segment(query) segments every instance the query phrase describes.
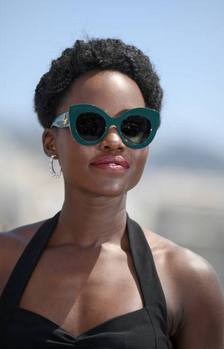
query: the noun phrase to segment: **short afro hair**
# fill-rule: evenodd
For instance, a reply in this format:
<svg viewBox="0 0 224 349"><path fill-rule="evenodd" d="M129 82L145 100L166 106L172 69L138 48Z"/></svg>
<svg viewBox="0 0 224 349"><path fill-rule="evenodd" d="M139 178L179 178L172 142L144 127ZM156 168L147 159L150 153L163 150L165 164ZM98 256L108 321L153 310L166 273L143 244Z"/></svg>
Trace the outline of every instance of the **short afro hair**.
<svg viewBox="0 0 224 349"><path fill-rule="evenodd" d="M146 107L160 111L161 107L163 92L159 82L159 78L154 69L152 64L147 56L134 46L124 44L120 39L91 39L86 42L82 40L77 40L73 47L65 49L60 57L52 62L50 69L41 79L35 90L34 105L40 124L45 128L49 128L58 114L57 112L65 100L69 93L69 89L72 82L76 80L80 75L92 70L109 70L121 72L135 81L141 90L145 103Z"/></svg>

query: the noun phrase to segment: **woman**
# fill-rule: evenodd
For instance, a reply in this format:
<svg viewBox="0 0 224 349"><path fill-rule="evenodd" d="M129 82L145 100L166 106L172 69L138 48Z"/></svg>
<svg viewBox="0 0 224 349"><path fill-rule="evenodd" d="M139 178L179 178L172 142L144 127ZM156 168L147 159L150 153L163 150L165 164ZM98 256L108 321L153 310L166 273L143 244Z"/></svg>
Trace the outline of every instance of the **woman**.
<svg viewBox="0 0 224 349"><path fill-rule="evenodd" d="M73 47L64 51L61 57L54 61L49 72L42 77L35 92L35 107L40 123L44 127L43 140L44 152L50 157L51 169L54 178L60 175L54 171L54 160L58 159L63 173L65 189L65 199L61 212L51 219L16 229L0 236L0 291L2 295L0 302L0 342L2 348L114 348L143 349L147 348L210 349L221 349L223 341L223 300L219 283L213 270L202 258L131 221L126 213L126 194L140 180L149 151L148 144L152 141L158 127L162 93L158 78L148 58L135 47L126 45L119 40L103 40L77 41Z"/></svg>

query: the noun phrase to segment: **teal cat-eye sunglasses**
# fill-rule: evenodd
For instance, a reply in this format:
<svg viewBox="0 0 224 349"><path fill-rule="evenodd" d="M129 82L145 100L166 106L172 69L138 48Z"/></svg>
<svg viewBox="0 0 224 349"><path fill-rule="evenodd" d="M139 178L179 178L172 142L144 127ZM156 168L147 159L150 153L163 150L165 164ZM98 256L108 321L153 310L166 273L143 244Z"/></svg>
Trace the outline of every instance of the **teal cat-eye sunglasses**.
<svg viewBox="0 0 224 349"><path fill-rule="evenodd" d="M158 128L160 115L158 111L153 110L149 108L136 108L128 110L116 117L109 116L105 111L98 107L90 104L76 104L69 107L69 111L61 114L53 121L51 127L60 127L58 128L70 127L71 132L76 141L87 146L96 144L104 138L108 131L110 126L116 126L117 131L123 143L129 147L134 148L141 148L145 147L152 142Z"/></svg>

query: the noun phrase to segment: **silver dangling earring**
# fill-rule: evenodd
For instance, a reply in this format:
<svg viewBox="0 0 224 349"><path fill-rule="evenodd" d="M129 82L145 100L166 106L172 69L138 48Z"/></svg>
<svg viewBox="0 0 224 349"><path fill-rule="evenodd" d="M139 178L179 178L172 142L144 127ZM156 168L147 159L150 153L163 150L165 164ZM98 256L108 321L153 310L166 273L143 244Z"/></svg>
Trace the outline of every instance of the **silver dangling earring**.
<svg viewBox="0 0 224 349"><path fill-rule="evenodd" d="M50 164L49 162L50 170L52 177L56 179L60 177L62 172L61 168L59 173L56 173L53 166L53 162L54 158L56 155L52 155L50 158Z"/></svg>

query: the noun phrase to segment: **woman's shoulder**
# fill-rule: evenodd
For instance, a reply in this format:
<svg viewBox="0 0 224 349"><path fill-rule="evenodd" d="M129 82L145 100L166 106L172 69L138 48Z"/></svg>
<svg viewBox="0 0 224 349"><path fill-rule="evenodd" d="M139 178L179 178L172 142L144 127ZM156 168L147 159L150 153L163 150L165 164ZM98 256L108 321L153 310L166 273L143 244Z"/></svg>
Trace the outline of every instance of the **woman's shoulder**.
<svg viewBox="0 0 224 349"><path fill-rule="evenodd" d="M37 222L30 224L18 227L9 231L5 232L0 232L0 240L1 244L0 245L0 249L4 250L8 248L12 248L16 247L16 248L24 246L28 245L27 244L32 238L38 229L45 221L39 221L41 222Z"/></svg>
<svg viewBox="0 0 224 349"><path fill-rule="evenodd" d="M7 232L0 232L0 291L0 295L13 269L17 262L27 245L34 235L38 229L45 221L41 221L35 223L19 227Z"/></svg>
<svg viewBox="0 0 224 349"><path fill-rule="evenodd" d="M187 281L185 282L194 281L196 277L198 282L204 279L209 282L208 277L213 277L217 278L216 273L210 263L201 256L189 249L181 246L157 234L152 232L147 229L143 228L146 238L151 248L154 258L157 263L163 264L164 267L168 266L169 273L174 277L183 283L185 279Z"/></svg>
<svg viewBox="0 0 224 349"><path fill-rule="evenodd" d="M186 342L186 349L190 342L195 343L195 347L202 348L206 343L212 343L207 348L213 347L212 342L216 336L217 349L220 346L222 336L224 323L224 301L221 286L217 274L209 262L199 255L188 249L180 246L169 240L146 229L142 229L151 248L157 269L164 291L168 307L168 312L172 317L170 329L171 337L174 337L176 341ZM203 339L198 338L197 333L204 333ZM211 330L212 325L213 333Z"/></svg>

